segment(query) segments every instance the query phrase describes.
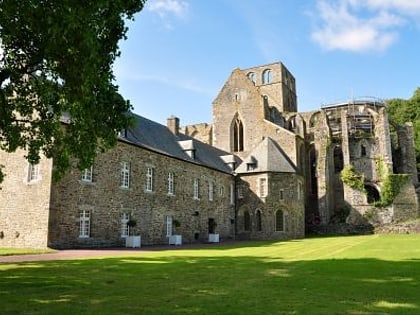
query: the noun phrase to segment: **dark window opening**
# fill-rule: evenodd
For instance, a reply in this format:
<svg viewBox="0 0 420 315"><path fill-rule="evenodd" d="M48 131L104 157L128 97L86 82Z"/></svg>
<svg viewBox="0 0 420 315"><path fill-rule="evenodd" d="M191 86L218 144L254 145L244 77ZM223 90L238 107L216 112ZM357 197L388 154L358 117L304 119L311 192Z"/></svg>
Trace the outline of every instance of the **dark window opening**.
<svg viewBox="0 0 420 315"><path fill-rule="evenodd" d="M275 224L276 231L284 231L284 215L282 210L278 210L276 213L276 220Z"/></svg>
<svg viewBox="0 0 420 315"><path fill-rule="evenodd" d="M367 156L367 151L365 146L363 145L361 145L361 156L363 157Z"/></svg>
<svg viewBox="0 0 420 315"><path fill-rule="evenodd" d="M375 202L380 200L380 195L377 189L374 187L370 185L365 185L365 189L367 193L367 200L369 204L371 204Z"/></svg>
<svg viewBox="0 0 420 315"><path fill-rule="evenodd" d="M245 211L244 214L244 230L246 231L250 231L251 229L251 220L249 211Z"/></svg>
<svg viewBox="0 0 420 315"><path fill-rule="evenodd" d="M238 152L243 151L244 147L243 142L243 126L242 122L238 119L236 119L234 126L233 134L234 146L234 152Z"/></svg>
<svg viewBox="0 0 420 315"><path fill-rule="evenodd" d="M341 146L336 146L334 149L334 165L335 173L338 173L342 171L344 167L344 163L343 152Z"/></svg>
<svg viewBox="0 0 420 315"><path fill-rule="evenodd" d="M257 229L258 231L262 231L262 226L261 211L259 210L257 210L256 215L256 221Z"/></svg>

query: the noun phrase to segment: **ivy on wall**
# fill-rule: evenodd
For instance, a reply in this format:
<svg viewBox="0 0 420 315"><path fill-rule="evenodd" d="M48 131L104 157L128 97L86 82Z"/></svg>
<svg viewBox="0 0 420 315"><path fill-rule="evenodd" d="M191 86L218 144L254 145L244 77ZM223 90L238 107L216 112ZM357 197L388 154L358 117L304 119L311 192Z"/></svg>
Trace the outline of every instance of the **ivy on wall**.
<svg viewBox="0 0 420 315"><path fill-rule="evenodd" d="M353 165L349 164L345 166L344 167L340 174L341 179L343 183L352 188L362 192L366 193L364 186L364 179L362 174L357 173L354 169Z"/></svg>
<svg viewBox="0 0 420 315"><path fill-rule="evenodd" d="M382 179L383 183L380 195L381 195L381 200L375 203L375 206L384 207L392 204L396 196L400 193L401 189L407 182L409 178L409 174L389 174L384 178Z"/></svg>
<svg viewBox="0 0 420 315"><path fill-rule="evenodd" d="M375 206L380 207L384 207L392 204L397 195L400 193L401 189L407 182L410 176L411 175L405 174L390 174L382 158L379 158L377 162L377 169L380 179L382 182L381 190L380 194L381 198L378 202L375 202Z"/></svg>

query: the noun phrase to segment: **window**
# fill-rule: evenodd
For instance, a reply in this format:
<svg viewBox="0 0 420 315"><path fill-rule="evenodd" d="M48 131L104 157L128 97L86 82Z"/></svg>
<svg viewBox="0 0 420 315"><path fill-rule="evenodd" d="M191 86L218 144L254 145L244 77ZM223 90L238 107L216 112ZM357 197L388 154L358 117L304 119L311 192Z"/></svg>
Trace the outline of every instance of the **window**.
<svg viewBox="0 0 420 315"><path fill-rule="evenodd" d="M90 211L86 210L82 210L81 212L80 210L80 220L79 237L82 238L89 238L90 236Z"/></svg>
<svg viewBox="0 0 420 315"><path fill-rule="evenodd" d="M367 151L366 146L362 144L361 147L361 157L366 157L367 155Z"/></svg>
<svg viewBox="0 0 420 315"><path fill-rule="evenodd" d="M340 145L336 145L333 152L334 160L334 169L335 173L340 173L341 171L344 167L344 160L342 148Z"/></svg>
<svg viewBox="0 0 420 315"><path fill-rule="evenodd" d="M247 163L247 171L252 171L256 170L256 163Z"/></svg>
<svg viewBox="0 0 420 315"><path fill-rule="evenodd" d="M230 204L233 205L235 204L234 187L234 184L232 183L231 182L230 189Z"/></svg>
<svg viewBox="0 0 420 315"><path fill-rule="evenodd" d="M129 236L129 228L128 224L127 224L130 219L130 215L127 213L122 213L121 220L121 237L125 238L125 237Z"/></svg>
<svg viewBox="0 0 420 315"><path fill-rule="evenodd" d="M195 178L193 184L193 198L198 200L199 198L199 179L197 178Z"/></svg>
<svg viewBox="0 0 420 315"><path fill-rule="evenodd" d="M220 186L219 189L219 193L220 197L223 197L224 195L224 186Z"/></svg>
<svg viewBox="0 0 420 315"><path fill-rule="evenodd" d="M168 182L168 195L174 195L174 173L170 172L168 174L167 184Z"/></svg>
<svg viewBox="0 0 420 315"><path fill-rule="evenodd" d="M120 130L117 134L118 136L123 138L127 138L127 129L124 129Z"/></svg>
<svg viewBox="0 0 420 315"><path fill-rule="evenodd" d="M172 216L166 216L166 236L168 237L172 235L173 224L173 220Z"/></svg>
<svg viewBox="0 0 420 315"><path fill-rule="evenodd" d="M89 168L87 168L82 171L81 181L82 180L84 182L92 182L93 180L93 168L92 166Z"/></svg>
<svg viewBox="0 0 420 315"><path fill-rule="evenodd" d="M262 83L264 84L268 84L272 82L272 71L270 69L266 69L266 71L265 69L262 75Z"/></svg>
<svg viewBox="0 0 420 315"><path fill-rule="evenodd" d="M146 177L146 191L151 192L153 191L153 168L149 167L147 168Z"/></svg>
<svg viewBox="0 0 420 315"><path fill-rule="evenodd" d="M243 190L244 190L243 185L242 183L238 183L237 186L237 191L238 199L243 199L244 195Z"/></svg>
<svg viewBox="0 0 420 315"><path fill-rule="evenodd" d="M130 186L130 164L127 162L122 162L121 164L120 183L120 187L123 188L129 188Z"/></svg>
<svg viewBox="0 0 420 315"><path fill-rule="evenodd" d="M243 125L240 119L238 118L237 118L234 123L233 129L233 151L235 152L239 152L244 150L243 128Z"/></svg>
<svg viewBox="0 0 420 315"><path fill-rule="evenodd" d="M256 83L256 76L254 72L249 72L247 75L248 79L254 83L255 85Z"/></svg>
<svg viewBox="0 0 420 315"><path fill-rule="evenodd" d="M300 182L298 182L298 186L297 199L300 200L302 199L303 195L303 184Z"/></svg>
<svg viewBox="0 0 420 315"><path fill-rule="evenodd" d="M257 231L262 231L262 225L261 210L258 209L256 212L256 221Z"/></svg>
<svg viewBox="0 0 420 315"><path fill-rule="evenodd" d="M275 220L275 230L278 231L284 231L284 214L282 210L278 210L276 213Z"/></svg>
<svg viewBox="0 0 420 315"><path fill-rule="evenodd" d="M282 202L284 199L284 191L282 188L279 192L279 198Z"/></svg>
<svg viewBox="0 0 420 315"><path fill-rule="evenodd" d="M263 198L267 196L268 192L267 191L267 178L259 178L259 196Z"/></svg>
<svg viewBox="0 0 420 315"><path fill-rule="evenodd" d="M213 182L209 181L208 186L209 201L213 201L214 195L214 186Z"/></svg>
<svg viewBox="0 0 420 315"><path fill-rule="evenodd" d="M37 164L29 164L28 167L28 176L27 181L30 182L34 182L39 180L39 165Z"/></svg>
<svg viewBox="0 0 420 315"><path fill-rule="evenodd" d="M250 231L251 229L251 220L249 211L245 211L244 214L244 231Z"/></svg>

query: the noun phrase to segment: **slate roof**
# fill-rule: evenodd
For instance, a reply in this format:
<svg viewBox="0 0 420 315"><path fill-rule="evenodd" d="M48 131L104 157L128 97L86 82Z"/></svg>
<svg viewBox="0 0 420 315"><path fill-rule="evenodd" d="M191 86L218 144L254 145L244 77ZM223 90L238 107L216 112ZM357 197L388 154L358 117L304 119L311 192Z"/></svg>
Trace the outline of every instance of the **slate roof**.
<svg viewBox="0 0 420 315"><path fill-rule="evenodd" d="M292 173L296 173L296 169L293 163L286 154L281 148L274 140L269 137L266 137L243 161L236 170L236 173L240 174L247 173L272 172ZM251 170L248 170L247 164L254 164L255 167Z"/></svg>
<svg viewBox="0 0 420 315"><path fill-rule="evenodd" d="M223 151L185 135L180 133L176 135L169 130L166 126L160 124L133 113L129 113L134 119L134 126L127 130L126 133L120 136L118 140L125 142L157 152L168 156L183 160L215 169L223 172L232 174L232 170L223 160L220 156L225 156L231 153ZM195 149L195 157L193 158L188 155L186 149ZM189 143L192 145L185 146L185 143Z"/></svg>

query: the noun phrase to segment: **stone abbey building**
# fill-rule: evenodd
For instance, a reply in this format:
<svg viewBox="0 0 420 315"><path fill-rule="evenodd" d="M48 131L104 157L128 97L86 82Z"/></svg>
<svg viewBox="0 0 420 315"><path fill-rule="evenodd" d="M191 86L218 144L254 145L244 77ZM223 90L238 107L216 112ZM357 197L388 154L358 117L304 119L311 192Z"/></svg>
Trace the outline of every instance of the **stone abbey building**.
<svg viewBox="0 0 420 315"><path fill-rule="evenodd" d="M0 164L5 165L6 177L0 192L0 247L45 247L62 248L123 246L129 233L140 235L142 244L165 244L174 235L180 235L185 243L209 241L209 236L217 235L220 241L232 239L255 240L278 240L305 237L305 228L315 225L328 225L341 222L358 225L378 224L414 218L418 215L418 203L415 188L418 184L412 125L398 126L389 123L384 103L371 99L363 99L325 106L317 111L298 113L295 78L281 62L246 69L234 69L213 103L213 120L211 124L203 123L181 127L178 117L169 117L165 126L132 113L136 123L131 129L120 131L117 147L98 156L93 166L81 172L75 166L60 182L52 183L51 176L54 161L44 159L37 165L29 165L23 157L23 151L10 154L0 151ZM383 194L397 173L402 175L396 192L389 203L379 205ZM346 168L354 182L348 182L340 175ZM137 224L130 227L130 220L135 220Z"/></svg>

